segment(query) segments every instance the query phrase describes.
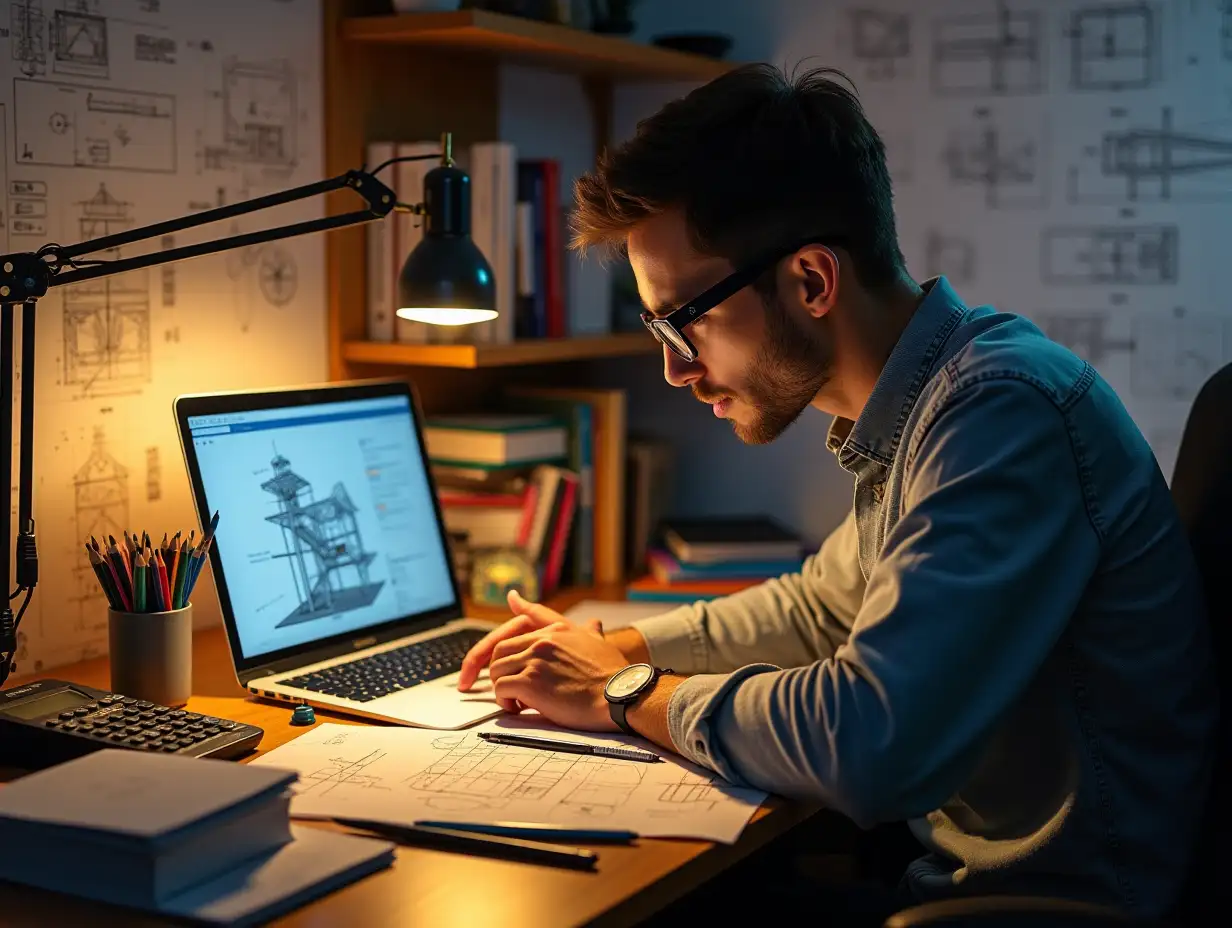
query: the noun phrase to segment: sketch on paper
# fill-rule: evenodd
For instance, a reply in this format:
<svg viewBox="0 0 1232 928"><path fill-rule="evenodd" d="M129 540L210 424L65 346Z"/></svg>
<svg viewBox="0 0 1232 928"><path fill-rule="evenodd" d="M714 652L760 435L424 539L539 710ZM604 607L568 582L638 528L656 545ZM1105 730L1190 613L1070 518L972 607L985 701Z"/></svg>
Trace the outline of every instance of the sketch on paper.
<svg viewBox="0 0 1232 928"><path fill-rule="evenodd" d="M1214 313L1192 313L1178 306L1169 313L1137 314L1133 320L1134 362L1131 368L1131 391L1135 397L1166 400L1191 401L1205 383L1224 363L1228 320Z"/></svg>
<svg viewBox="0 0 1232 928"><path fill-rule="evenodd" d="M1150 3L1120 3L1079 8L1072 13L1067 33L1070 43L1070 84L1073 89L1083 91L1091 90L1114 91L1149 87L1161 79L1161 26L1156 8Z"/></svg>
<svg viewBox="0 0 1232 928"><path fill-rule="evenodd" d="M984 112L979 112L975 125L951 130L943 156L951 181L960 185L975 185L984 188L986 206L994 209L1046 206L1048 199L1046 144L1046 130L1041 127L1034 129L1018 122L1006 126L998 125Z"/></svg>
<svg viewBox="0 0 1232 928"><path fill-rule="evenodd" d="M947 234L931 228L925 236L925 257L924 262L926 279L944 274L952 284L965 284L973 282L976 274L976 252L974 239L964 236Z"/></svg>
<svg viewBox="0 0 1232 928"><path fill-rule="evenodd" d="M177 41L169 37L138 33L135 37L135 49L134 56L137 61L173 65L177 64Z"/></svg>
<svg viewBox="0 0 1232 928"><path fill-rule="evenodd" d="M1178 226L1161 224L1132 226L1060 226L1047 228L1042 232L1041 251L1041 278L1046 284L1096 284L1129 285L1172 284L1178 281Z"/></svg>
<svg viewBox="0 0 1232 928"><path fill-rule="evenodd" d="M865 75L871 79L892 79L906 74L911 54L911 19L909 14L893 10L866 8L855 8L847 11L847 27L849 31L849 45L852 55L862 63Z"/></svg>
<svg viewBox="0 0 1232 928"><path fill-rule="evenodd" d="M299 159L298 136L297 75L292 63L286 59L252 62L231 57L222 62L221 89L207 93L206 104L207 120L197 152L199 170L231 170L246 166L271 169L283 176L294 168Z"/></svg>
<svg viewBox="0 0 1232 928"><path fill-rule="evenodd" d="M28 77L45 73L48 41L46 19L39 0L12 0L10 11L10 42L12 58L17 61L20 72Z"/></svg>
<svg viewBox="0 0 1232 928"><path fill-rule="evenodd" d="M264 519L280 527L285 552L274 557L287 559L300 603L276 627L283 627L371 605L385 584L371 581L370 566L378 554L365 549L356 517L357 508L341 482L335 484L329 496L316 501L310 483L292 470L290 460L277 452L271 463L275 475L262 483L261 488L275 497L278 511Z"/></svg>
<svg viewBox="0 0 1232 928"><path fill-rule="evenodd" d="M1045 88L1045 43L1042 15L1039 11L1017 10L1002 7L993 13L947 17L935 21L931 58L931 80L934 91L942 95L992 94L1001 95L1038 93Z"/></svg>
<svg viewBox="0 0 1232 928"><path fill-rule="evenodd" d="M51 46L53 57L53 70L58 73L103 79L109 76L108 20L98 13L97 0L73 0L63 9L54 9L51 33Z"/></svg>
<svg viewBox="0 0 1232 928"><path fill-rule="evenodd" d="M10 234L37 236L43 238L47 236L48 191L46 182L37 180L15 180L7 183L9 226Z"/></svg>
<svg viewBox="0 0 1232 928"><path fill-rule="evenodd" d="M176 120L175 97L170 95L18 78L14 80L15 159L19 163L169 173L176 171Z"/></svg>
<svg viewBox="0 0 1232 928"><path fill-rule="evenodd" d="M148 271L143 269L68 285L63 288L63 359L65 384L82 387L86 392L129 390L149 382L151 365L149 281ZM131 203L119 200L102 183L92 199L80 203L80 241L86 241L119 232L132 226ZM113 261L120 254L117 248L98 253Z"/></svg>
<svg viewBox="0 0 1232 928"><path fill-rule="evenodd" d="M1172 107L1163 107L1159 127L1141 127L1104 132L1101 145L1084 147L1079 165L1072 166L1068 173L1068 198L1072 203L1196 199L1206 200L1232 195L1232 128L1217 134L1207 130L1181 131L1174 128Z"/></svg>
<svg viewBox="0 0 1232 928"><path fill-rule="evenodd" d="M75 540L83 541L93 536L103 543L111 536L119 538L130 523L128 470L110 453L104 428L96 425L86 461L74 473L73 484ZM72 557L74 581L73 599L78 605L77 630L105 641L106 632L105 600L96 577L88 562L76 555L81 549L75 543Z"/></svg>

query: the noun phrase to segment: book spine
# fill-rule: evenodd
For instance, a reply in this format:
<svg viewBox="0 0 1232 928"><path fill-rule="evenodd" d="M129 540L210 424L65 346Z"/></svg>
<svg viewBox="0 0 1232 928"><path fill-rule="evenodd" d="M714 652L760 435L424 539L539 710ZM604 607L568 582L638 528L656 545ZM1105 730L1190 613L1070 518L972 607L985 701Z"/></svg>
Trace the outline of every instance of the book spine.
<svg viewBox="0 0 1232 928"><path fill-rule="evenodd" d="M399 269L397 262L397 229L398 217L390 215L383 220L368 223L366 227L367 302L367 338L373 341L390 342L394 340L396 282ZM367 149L367 165L370 170L395 156L397 146L392 142L372 142Z"/></svg>
<svg viewBox="0 0 1232 928"><path fill-rule="evenodd" d="M547 337L560 338L566 335L566 315L563 288L563 235L559 188L560 180L559 163L553 159L546 159L541 162L543 175L543 250L542 255L544 283L544 333Z"/></svg>
<svg viewBox="0 0 1232 928"><path fill-rule="evenodd" d="M433 160L406 161L395 165L395 192L400 203L419 204L424 200L424 179L429 171L437 165ZM422 226L423 217L406 213L398 213L393 220L397 223L397 250L395 278L392 284L394 301L397 302L396 276L406 258L423 237ZM422 344L434 340L432 330L437 327L396 317L395 326L395 339L401 343ZM401 157L436 153L440 150L439 142L399 143L396 154Z"/></svg>
<svg viewBox="0 0 1232 928"><path fill-rule="evenodd" d="M554 531L545 568L545 584L548 594L554 593L559 587L567 544L572 526L577 497L578 481L575 475L566 475L562 480L562 489L559 512L554 525Z"/></svg>
<svg viewBox="0 0 1232 928"><path fill-rule="evenodd" d="M516 339L535 338L535 301L538 282L536 278L534 201L536 181L533 163L526 161L518 161L517 166L516 242L517 258L517 291L514 326Z"/></svg>

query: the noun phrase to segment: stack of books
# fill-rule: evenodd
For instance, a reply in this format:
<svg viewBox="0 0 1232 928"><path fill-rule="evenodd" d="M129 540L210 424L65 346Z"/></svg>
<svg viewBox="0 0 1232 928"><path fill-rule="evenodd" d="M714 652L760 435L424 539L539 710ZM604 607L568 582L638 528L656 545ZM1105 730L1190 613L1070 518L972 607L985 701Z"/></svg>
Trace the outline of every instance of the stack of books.
<svg viewBox="0 0 1232 928"><path fill-rule="evenodd" d="M801 569L803 546L798 536L770 518L763 516L672 519L661 526L661 542L647 553L648 575L629 584L626 593L629 600L680 603L712 599L738 592L776 576Z"/></svg>

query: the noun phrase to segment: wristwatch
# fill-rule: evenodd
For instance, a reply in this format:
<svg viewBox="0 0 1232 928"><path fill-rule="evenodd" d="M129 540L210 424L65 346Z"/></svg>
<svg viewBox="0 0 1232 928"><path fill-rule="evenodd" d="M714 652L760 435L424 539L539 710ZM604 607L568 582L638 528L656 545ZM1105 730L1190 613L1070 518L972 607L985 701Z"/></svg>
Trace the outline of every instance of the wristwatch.
<svg viewBox="0 0 1232 928"><path fill-rule="evenodd" d="M611 717L620 729L629 734L638 734L627 722L626 715L627 708L652 687L661 674L672 672L668 670L661 670L647 663L635 663L621 669L610 678L604 688L604 695L608 703Z"/></svg>

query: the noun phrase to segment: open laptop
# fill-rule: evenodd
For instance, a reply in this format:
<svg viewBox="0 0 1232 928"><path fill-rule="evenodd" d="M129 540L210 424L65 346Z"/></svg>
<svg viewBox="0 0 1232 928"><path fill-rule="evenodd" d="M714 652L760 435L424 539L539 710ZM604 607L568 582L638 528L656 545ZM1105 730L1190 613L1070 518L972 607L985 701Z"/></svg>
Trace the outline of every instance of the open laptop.
<svg viewBox="0 0 1232 928"><path fill-rule="evenodd" d="M218 510L220 519L210 557L235 671L241 684L254 694L407 725L445 729L459 729L499 714L485 674L470 693L458 693L456 682L462 656L493 626L464 618L412 391L406 382L372 382L284 390L180 396L173 404L198 514L204 526Z"/></svg>

